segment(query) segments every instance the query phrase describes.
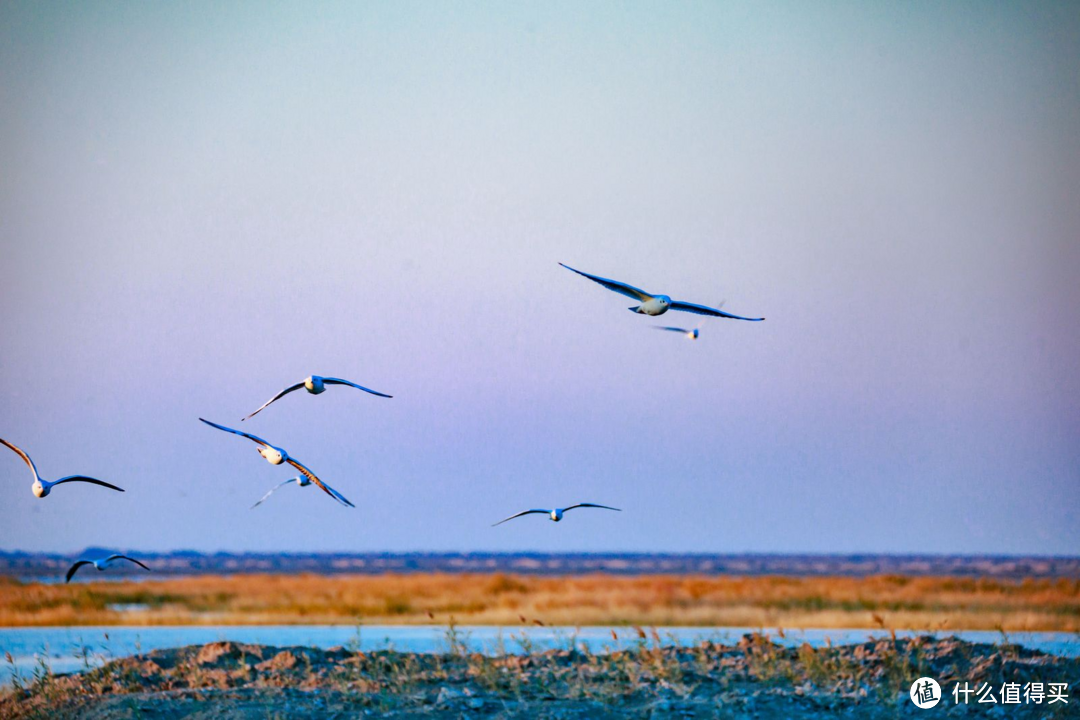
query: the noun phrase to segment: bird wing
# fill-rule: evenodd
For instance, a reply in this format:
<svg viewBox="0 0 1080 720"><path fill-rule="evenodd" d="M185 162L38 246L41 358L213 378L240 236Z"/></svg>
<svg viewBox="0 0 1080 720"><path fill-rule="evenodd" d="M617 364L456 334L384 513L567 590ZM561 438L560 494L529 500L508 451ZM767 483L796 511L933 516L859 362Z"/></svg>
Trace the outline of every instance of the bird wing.
<svg viewBox="0 0 1080 720"><path fill-rule="evenodd" d="M581 503L565 508L562 512L566 512L572 509L579 508L596 508L607 509L617 511L621 511L620 509L612 507L589 503Z"/></svg>
<svg viewBox="0 0 1080 720"><path fill-rule="evenodd" d="M70 476L57 480L49 485L53 486L69 482L84 482L106 487L121 492L126 492L121 488L106 482L93 478L85 476L77 476Z"/></svg>
<svg viewBox="0 0 1080 720"><path fill-rule="evenodd" d="M343 379L324 377L322 381L326 384L337 384L350 386L380 397L392 398L393 396L379 392L370 389Z"/></svg>
<svg viewBox="0 0 1080 720"><path fill-rule="evenodd" d="M342 495L321 480L302 464L290 457L285 461L298 470L307 477L325 492L339 502L349 507L355 507L355 505Z"/></svg>
<svg viewBox="0 0 1080 720"><path fill-rule="evenodd" d="M683 328L670 326L652 326L655 328L653 329L675 332L686 334L693 331Z"/></svg>
<svg viewBox="0 0 1080 720"><path fill-rule="evenodd" d="M749 321L761 321L765 318L751 318L739 316L701 305L679 301L672 301L668 309L688 312L703 315Z"/></svg>
<svg viewBox="0 0 1080 720"><path fill-rule="evenodd" d="M703 327L706 320L709 316L701 316L698 320L694 327L694 331L700 331ZM723 308L727 302L725 298L715 305L715 309L719 311L723 309Z"/></svg>
<svg viewBox="0 0 1080 720"><path fill-rule="evenodd" d="M539 509L532 509L523 511L508 517L492 525L493 527L519 517L530 514L550 514L551 510Z"/></svg>
<svg viewBox="0 0 1080 720"><path fill-rule="evenodd" d="M271 494L281 487L287 484L295 482L295 478L291 478L284 481L267 492L258 502L253 505L251 509L253 509L261 504L269 498Z"/></svg>
<svg viewBox="0 0 1080 720"><path fill-rule="evenodd" d="M80 560L72 565L67 572L65 578L65 583L69 583L71 579L80 567L92 564L92 562L84 560Z"/></svg>
<svg viewBox="0 0 1080 720"><path fill-rule="evenodd" d="M118 554L114 554L107 558L106 562L110 562L114 560L120 559L129 561L138 565L148 571L150 571L150 568L141 562L135 559L125 555Z"/></svg>
<svg viewBox="0 0 1080 720"><path fill-rule="evenodd" d="M226 427L201 418L199 420L215 428L247 438L257 443L266 447L272 447L269 443L251 434Z"/></svg>
<svg viewBox="0 0 1080 720"><path fill-rule="evenodd" d="M563 267L602 285L608 289L643 302L653 299L653 296L640 289L624 283L604 278L580 271L570 267L562 263L558 263Z"/></svg>
<svg viewBox="0 0 1080 720"><path fill-rule="evenodd" d="M29 456L22 450L13 444L6 441L0 438L0 443L12 450L22 458L30 468L34 474L36 479L40 477L35 465Z"/></svg>
<svg viewBox="0 0 1080 720"><path fill-rule="evenodd" d="M265 408L270 404L289 393L304 387L304 382L301 382L284 389L277 394L261 406L254 412L242 419L242 421L249 419L260 412L261 410Z"/></svg>

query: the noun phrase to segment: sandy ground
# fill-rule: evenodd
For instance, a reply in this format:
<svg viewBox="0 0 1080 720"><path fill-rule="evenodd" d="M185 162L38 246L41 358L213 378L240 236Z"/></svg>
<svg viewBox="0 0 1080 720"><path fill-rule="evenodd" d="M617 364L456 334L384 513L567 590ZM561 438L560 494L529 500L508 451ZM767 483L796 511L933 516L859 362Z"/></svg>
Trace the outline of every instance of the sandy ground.
<svg viewBox="0 0 1080 720"><path fill-rule="evenodd" d="M1015 718L1080 717L1080 660L1055 657L1010 646L972 644L953 639L882 640L828 649L782 648L764 637L748 635L732 647L708 642L694 648L667 648L646 637L631 650L603 655L571 650L491 657L466 652L462 646L439 656L385 651L361 653L343 647L326 650L298 647L283 648L225 642L159 651L114 661L96 670L69 676L44 675L6 692L0 700L0 718L96 718L348 718L366 716L445 718L527 717L544 718L687 717L820 718L876 718L987 715ZM1008 705L954 704L951 692L957 681L977 686L990 682L998 696L1003 682L1068 683L1069 703ZM907 695L913 678L933 676L944 688L942 704L930 710L916 709Z"/></svg>

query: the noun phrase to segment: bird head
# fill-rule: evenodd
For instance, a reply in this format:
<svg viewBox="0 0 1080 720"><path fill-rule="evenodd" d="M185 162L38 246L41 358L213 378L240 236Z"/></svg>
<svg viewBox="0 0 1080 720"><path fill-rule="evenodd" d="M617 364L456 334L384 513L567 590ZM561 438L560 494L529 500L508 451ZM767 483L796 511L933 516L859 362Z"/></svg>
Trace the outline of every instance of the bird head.
<svg viewBox="0 0 1080 720"><path fill-rule="evenodd" d="M669 307L671 304L671 300L669 296L663 295L659 295L655 298L661 306L665 307Z"/></svg>
<svg viewBox="0 0 1080 720"><path fill-rule="evenodd" d="M32 486L32 491L35 496L39 498L44 498L49 494L50 488L46 486L39 480L35 480Z"/></svg>

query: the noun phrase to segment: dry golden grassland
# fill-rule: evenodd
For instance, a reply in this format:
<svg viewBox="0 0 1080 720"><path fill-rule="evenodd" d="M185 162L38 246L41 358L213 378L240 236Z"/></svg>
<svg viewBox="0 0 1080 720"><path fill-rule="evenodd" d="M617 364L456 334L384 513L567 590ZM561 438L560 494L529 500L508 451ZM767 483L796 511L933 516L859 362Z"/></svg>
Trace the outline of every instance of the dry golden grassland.
<svg viewBox="0 0 1080 720"><path fill-rule="evenodd" d="M412 624L445 623L452 617L460 624L510 625L538 621L550 625L731 626L800 628L881 627L920 630L976 629L1080 631L1080 579L1033 579L1017 580L934 577L873 576L869 577L697 576L662 575L627 577L600 575L545 577L504 574L403 574L342 576L250 574L227 576L196 576L134 582L80 582L52 585L0 579L0 626L61 625L274 624L364 623L369 624Z"/></svg>

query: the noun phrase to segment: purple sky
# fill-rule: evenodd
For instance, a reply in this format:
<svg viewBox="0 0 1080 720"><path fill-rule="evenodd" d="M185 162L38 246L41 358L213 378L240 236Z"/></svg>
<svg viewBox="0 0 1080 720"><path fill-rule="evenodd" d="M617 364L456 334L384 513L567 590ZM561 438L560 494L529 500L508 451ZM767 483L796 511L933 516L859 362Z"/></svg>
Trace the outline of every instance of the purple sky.
<svg viewBox="0 0 1080 720"><path fill-rule="evenodd" d="M126 495L77 484L34 499L28 471L13 453L0 452L0 549L72 551L88 545L201 550L546 550L1077 553L1080 543L1080 20L1074 3L465 4L156 4L3 2L0 17L0 436L27 450L48 479L81 472L123 485ZM254 512L247 508L292 469L267 465L248 442L199 424L199 416L232 426L278 390L312 373L344 377L396 396L388 401L347 389L285 397L243 427L287 449L359 506L346 511L314 489L285 488ZM685 313L652 319L626 312L631 302L557 266L557 261L683 299L769 319L762 323L709 320L696 344L648 327L698 321ZM530 517L492 529L489 524L520 509L585 501L616 505L623 514L584 511L557 525Z"/></svg>

